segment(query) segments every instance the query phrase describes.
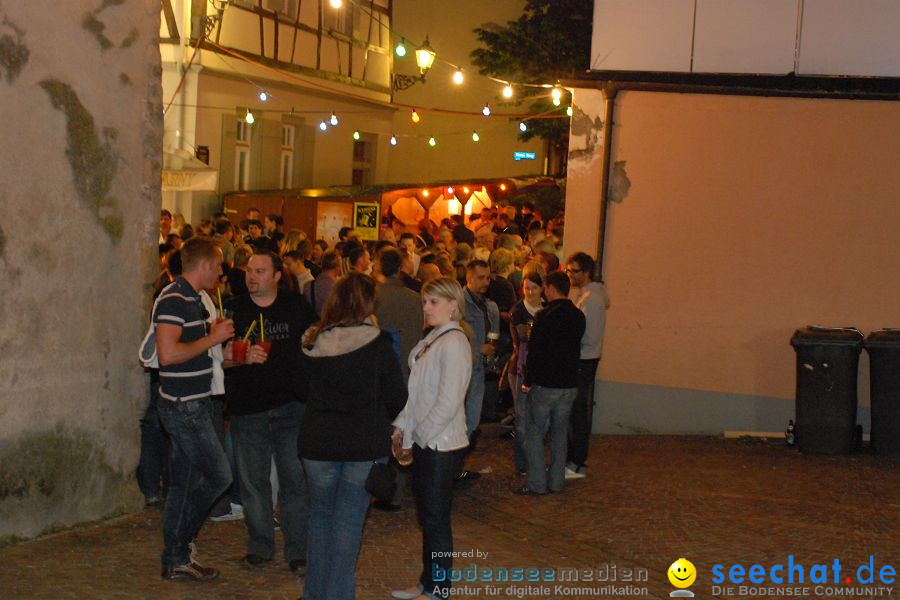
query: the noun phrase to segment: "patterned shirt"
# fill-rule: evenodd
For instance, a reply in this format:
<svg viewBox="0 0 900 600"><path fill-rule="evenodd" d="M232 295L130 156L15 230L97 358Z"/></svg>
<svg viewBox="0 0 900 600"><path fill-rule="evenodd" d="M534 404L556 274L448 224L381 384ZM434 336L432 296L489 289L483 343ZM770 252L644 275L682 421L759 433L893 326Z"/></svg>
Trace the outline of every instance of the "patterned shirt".
<svg viewBox="0 0 900 600"><path fill-rule="evenodd" d="M180 343L189 343L207 336L208 312L203 305L200 296L184 278L180 277L162 291L153 318L155 324L166 324L181 327ZM170 401L185 401L201 399L210 396L213 369L212 360L207 352L203 352L189 360L178 364L160 366L160 397Z"/></svg>

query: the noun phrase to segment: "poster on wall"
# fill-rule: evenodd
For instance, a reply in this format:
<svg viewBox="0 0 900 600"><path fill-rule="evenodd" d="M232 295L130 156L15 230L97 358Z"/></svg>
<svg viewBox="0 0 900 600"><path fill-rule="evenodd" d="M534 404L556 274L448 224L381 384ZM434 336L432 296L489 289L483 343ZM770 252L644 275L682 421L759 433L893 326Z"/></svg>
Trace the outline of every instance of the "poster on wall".
<svg viewBox="0 0 900 600"><path fill-rule="evenodd" d="M353 217L354 215L353 227L360 235L361 239L368 241L377 241L378 239L380 220L379 203L354 202L353 207Z"/></svg>
<svg viewBox="0 0 900 600"><path fill-rule="evenodd" d="M316 230L316 239L320 239L325 240L331 248L340 240L338 235L341 228L346 227L352 227L353 215L353 206L347 202L335 202L319 201L317 205Z"/></svg>

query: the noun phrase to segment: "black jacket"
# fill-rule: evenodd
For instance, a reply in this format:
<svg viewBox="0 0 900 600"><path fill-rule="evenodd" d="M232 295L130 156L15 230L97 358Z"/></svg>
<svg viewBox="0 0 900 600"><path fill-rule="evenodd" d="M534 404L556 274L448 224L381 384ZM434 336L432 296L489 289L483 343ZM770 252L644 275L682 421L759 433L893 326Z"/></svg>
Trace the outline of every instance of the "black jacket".
<svg viewBox="0 0 900 600"><path fill-rule="evenodd" d="M528 346L528 353L525 371L524 385L528 386L537 385L550 388L576 388L578 384L578 371L581 339L585 330L585 316L569 299L558 299L552 301L544 308L536 314Z"/></svg>
<svg viewBox="0 0 900 600"><path fill-rule="evenodd" d="M391 423L406 404L407 391L390 334L381 331L374 339L360 346L352 341L346 344L348 351L311 354L305 349L301 353L300 363L302 379L306 386L306 410L302 421L298 448L300 458L325 461L366 461L388 456L391 450ZM341 329L351 330L360 328L334 328L328 333L343 336Z"/></svg>

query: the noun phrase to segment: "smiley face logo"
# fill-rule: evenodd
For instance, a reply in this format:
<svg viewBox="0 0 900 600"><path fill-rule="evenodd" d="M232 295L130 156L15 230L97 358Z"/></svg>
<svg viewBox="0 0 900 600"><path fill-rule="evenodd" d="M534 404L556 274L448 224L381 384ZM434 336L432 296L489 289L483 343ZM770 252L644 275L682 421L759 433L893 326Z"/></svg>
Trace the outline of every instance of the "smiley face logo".
<svg viewBox="0 0 900 600"><path fill-rule="evenodd" d="M675 588L686 588L692 585L696 578L697 572L693 564L684 558L680 558L669 567L667 574L670 582Z"/></svg>

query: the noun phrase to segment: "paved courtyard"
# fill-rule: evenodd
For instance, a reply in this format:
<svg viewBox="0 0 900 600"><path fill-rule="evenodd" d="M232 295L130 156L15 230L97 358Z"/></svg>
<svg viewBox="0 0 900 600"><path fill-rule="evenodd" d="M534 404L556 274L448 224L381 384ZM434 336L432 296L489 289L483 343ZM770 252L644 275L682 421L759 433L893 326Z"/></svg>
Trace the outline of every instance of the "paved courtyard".
<svg viewBox="0 0 900 600"><path fill-rule="evenodd" d="M475 555L455 562L481 579L487 569L537 568L555 575L557 581L487 583L483 581L457 583L458 598L668 598L673 588L665 573L676 558L685 557L695 565L698 579L690 588L697 598L776 597L779 586L812 598L900 597L900 584L879 582L885 564L900 572L900 462L863 453L837 457L803 455L781 443L697 437L595 437L592 441L589 478L568 483L564 493L537 497L519 497L512 492L521 482L512 469L510 442L499 439L497 426L489 426L468 465L485 473L470 489L456 493L453 515L455 550ZM159 580L160 512L147 509L141 513L0 549L0 598L11 600L38 598L138 598L171 599L220 598L298 598L301 588L282 559L254 571L241 565L245 541L244 522L207 523L198 541L201 561L221 569L221 579L210 583L166 582ZM399 513L370 512L358 565L358 599L387 599L391 589L409 586L418 577L420 536L410 498ZM803 567L805 582L777 585L768 579L771 566L789 563ZM728 583L729 568L742 564L745 576L754 563L765 569L765 583ZM873 557L875 581L859 589L858 567L868 564ZM828 584L813 583L811 570L816 564L827 565ZM562 570L577 567L580 582L559 582ZM714 589L713 566L720 565L726 581ZM832 582L835 558L841 566L839 583Z"/></svg>

